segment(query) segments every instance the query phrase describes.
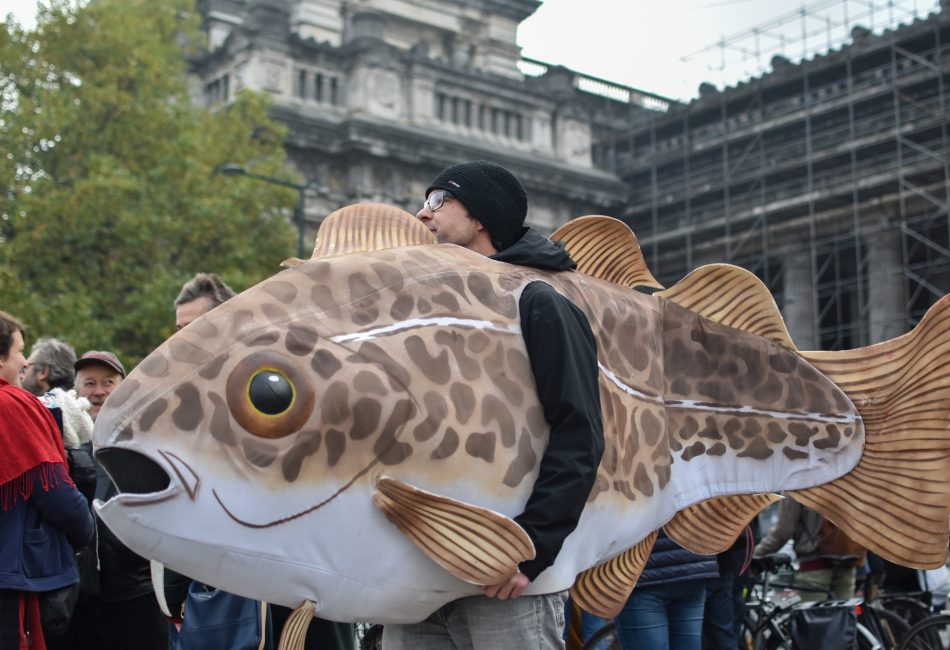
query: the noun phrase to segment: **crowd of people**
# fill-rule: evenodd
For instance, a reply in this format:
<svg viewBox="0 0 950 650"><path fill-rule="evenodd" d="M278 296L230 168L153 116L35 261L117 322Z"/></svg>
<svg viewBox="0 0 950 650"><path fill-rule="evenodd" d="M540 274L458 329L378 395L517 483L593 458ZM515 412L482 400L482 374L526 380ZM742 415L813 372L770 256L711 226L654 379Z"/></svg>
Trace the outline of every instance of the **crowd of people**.
<svg viewBox="0 0 950 650"><path fill-rule="evenodd" d="M46 337L38 339L24 357L25 327L14 317L0 311L0 438L5 458L0 464L0 643L0 650L59 648L111 650L176 648L176 638L189 613L192 579L156 567L124 546L105 525L96 525L90 506L93 497L106 500L117 493L114 484L92 463L90 441L93 424L108 395L126 378L125 367L115 353L96 349L78 356L66 342ZM564 648L566 593L522 595L531 582L554 562L567 536L573 531L593 487L604 446L595 338L584 312L547 283L535 280L526 286L519 299L522 333L550 436L531 495L516 522L528 533L538 554L501 583L483 587L481 594L449 603L418 624L386 625L382 635L386 650ZM743 534L732 549L716 557L691 554L661 533L637 585L616 622L623 648L736 650L738 642L739 584L751 550L750 535ZM441 243L452 243L500 261L555 273L576 267L565 247L524 226L528 198L522 184L505 168L483 160L449 166L428 186L418 217ZM176 328L181 329L235 294L217 275L201 273L185 284L174 303ZM43 633L41 602L44 594L79 584L79 596L67 631L61 634ZM783 504L781 527L765 538L761 553L795 535L797 552L802 529L816 534L821 521ZM353 648L352 627L318 620L311 623L307 648ZM289 610L269 605L274 646ZM602 622L586 616L586 633ZM799 550L807 562L815 546Z"/></svg>

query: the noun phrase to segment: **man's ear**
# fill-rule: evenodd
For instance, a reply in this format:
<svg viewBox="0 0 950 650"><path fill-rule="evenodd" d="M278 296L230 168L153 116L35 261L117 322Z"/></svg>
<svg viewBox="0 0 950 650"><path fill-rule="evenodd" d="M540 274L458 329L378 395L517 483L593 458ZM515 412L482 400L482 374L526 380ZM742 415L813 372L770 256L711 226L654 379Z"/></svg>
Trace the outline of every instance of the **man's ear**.
<svg viewBox="0 0 950 650"><path fill-rule="evenodd" d="M34 367L34 374L37 380L46 381L50 373L50 369L49 365L44 365L42 370L38 370Z"/></svg>

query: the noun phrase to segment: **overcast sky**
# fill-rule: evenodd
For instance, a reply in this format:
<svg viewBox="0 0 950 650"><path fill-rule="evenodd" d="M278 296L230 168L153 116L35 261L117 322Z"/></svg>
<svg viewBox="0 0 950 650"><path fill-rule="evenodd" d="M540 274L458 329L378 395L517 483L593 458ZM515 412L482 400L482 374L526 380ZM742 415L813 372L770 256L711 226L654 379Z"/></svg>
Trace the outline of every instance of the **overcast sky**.
<svg viewBox="0 0 950 650"><path fill-rule="evenodd" d="M704 80L720 86L748 78L766 68L773 55L782 51L794 62L849 40L850 26L858 23L877 32L892 24L911 21L915 15L922 17L939 6L939 0L647 0L545 0L535 14L522 23L518 37L523 56L565 66L587 74L676 99L695 98L699 84Z"/></svg>
<svg viewBox="0 0 950 650"><path fill-rule="evenodd" d="M544 0L540 8L522 24L517 37L523 56L565 66L590 75L675 99L695 98L699 84L704 80L720 86L748 78L767 67L772 55L781 51L794 61L842 44L855 21L878 32L887 25L911 21L914 15L923 16L940 5L937 0ZM23 21L32 21L36 0L0 0L0 13L14 12Z"/></svg>

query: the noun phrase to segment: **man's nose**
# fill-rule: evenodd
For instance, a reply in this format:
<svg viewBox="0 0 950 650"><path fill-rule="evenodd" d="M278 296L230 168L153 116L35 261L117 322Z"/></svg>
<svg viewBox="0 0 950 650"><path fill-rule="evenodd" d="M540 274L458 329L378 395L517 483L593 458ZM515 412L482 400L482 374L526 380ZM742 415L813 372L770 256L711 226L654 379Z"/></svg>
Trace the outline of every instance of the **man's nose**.
<svg viewBox="0 0 950 650"><path fill-rule="evenodd" d="M424 221L432 218L432 214L427 205L423 205L423 207L417 212L416 217L419 219Z"/></svg>

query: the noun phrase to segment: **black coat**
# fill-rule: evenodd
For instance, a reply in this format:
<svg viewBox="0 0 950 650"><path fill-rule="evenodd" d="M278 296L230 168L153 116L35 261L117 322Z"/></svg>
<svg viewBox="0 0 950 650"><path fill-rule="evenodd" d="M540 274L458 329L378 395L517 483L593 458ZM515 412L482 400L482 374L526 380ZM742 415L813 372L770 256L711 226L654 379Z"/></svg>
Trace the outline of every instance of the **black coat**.
<svg viewBox="0 0 950 650"><path fill-rule="evenodd" d="M520 565L521 572L532 580L553 563L565 539L574 529L593 487L604 446L603 430L598 382L597 346L587 318L579 308L544 282L532 282L523 290L519 304L522 331L544 416L550 427L549 443L542 457L539 474L523 513L514 520L525 529L535 545L536 557ZM567 271L577 266L561 244L550 240L527 228L515 244L491 257L497 260L544 270Z"/></svg>

